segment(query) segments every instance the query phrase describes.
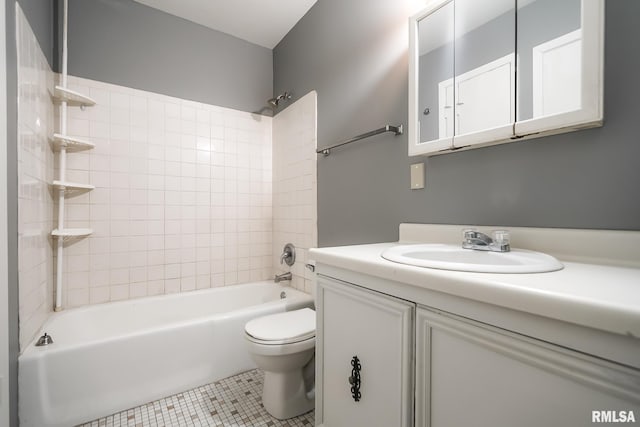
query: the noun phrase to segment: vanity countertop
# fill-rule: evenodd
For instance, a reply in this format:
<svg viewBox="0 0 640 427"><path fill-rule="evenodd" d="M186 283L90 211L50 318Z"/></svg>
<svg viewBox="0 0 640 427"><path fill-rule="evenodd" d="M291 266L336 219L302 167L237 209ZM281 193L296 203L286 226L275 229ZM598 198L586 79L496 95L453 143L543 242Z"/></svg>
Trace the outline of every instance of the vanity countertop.
<svg viewBox="0 0 640 427"><path fill-rule="evenodd" d="M562 249L554 252L548 247L546 252L555 256L565 265L562 270L544 273L512 274L475 273L433 269L396 263L382 258L381 253L388 248L400 243L371 244L311 249L310 256L320 267L318 272L322 275L322 264L413 286L546 317L615 333L640 337L640 269L633 262L626 265L616 265L598 264L594 256L584 253L580 256L562 256ZM535 250L546 249L535 246L536 238L522 238L521 243L529 243L523 248ZM635 249L638 232L631 232L633 238L625 243L627 249ZM441 235L437 236L442 230L454 226L425 226L438 228L432 237L442 242ZM401 226L400 239L403 245L410 241ZM584 230L598 238L609 237L598 231ZM618 234L625 237L616 241L625 240L627 235ZM569 230L569 236L577 230ZM459 237L459 231L455 232L455 238ZM549 233L549 229L539 229ZM515 229L525 231L534 229ZM417 241L431 240L422 238Z"/></svg>

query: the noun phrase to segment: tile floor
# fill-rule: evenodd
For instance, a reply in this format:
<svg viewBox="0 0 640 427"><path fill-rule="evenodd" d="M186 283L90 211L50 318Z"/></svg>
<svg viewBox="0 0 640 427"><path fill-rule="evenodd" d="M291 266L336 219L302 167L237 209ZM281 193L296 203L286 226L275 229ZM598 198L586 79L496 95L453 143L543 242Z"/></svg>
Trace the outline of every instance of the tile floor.
<svg viewBox="0 0 640 427"><path fill-rule="evenodd" d="M137 407L83 424L79 427L196 427L213 426L236 427L275 427L279 426L304 427L314 427L314 411L292 419L281 421L270 416L261 405L263 374L257 370L253 370Z"/></svg>

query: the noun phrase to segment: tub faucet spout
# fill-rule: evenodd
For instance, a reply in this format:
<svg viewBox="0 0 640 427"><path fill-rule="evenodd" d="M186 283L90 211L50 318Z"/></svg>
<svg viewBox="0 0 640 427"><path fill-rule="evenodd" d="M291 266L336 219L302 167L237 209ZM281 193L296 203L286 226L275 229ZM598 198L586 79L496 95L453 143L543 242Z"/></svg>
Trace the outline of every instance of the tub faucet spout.
<svg viewBox="0 0 640 427"><path fill-rule="evenodd" d="M290 272L286 272L286 273L275 275L274 282L277 283L281 282L282 281L290 281L292 278L292 273Z"/></svg>

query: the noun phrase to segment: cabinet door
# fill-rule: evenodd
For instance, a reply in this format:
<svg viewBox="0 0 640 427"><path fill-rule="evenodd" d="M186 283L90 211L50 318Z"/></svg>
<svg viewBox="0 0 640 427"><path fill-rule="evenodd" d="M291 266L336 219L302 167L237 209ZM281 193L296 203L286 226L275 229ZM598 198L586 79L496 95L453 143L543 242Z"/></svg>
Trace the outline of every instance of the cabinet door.
<svg viewBox="0 0 640 427"><path fill-rule="evenodd" d="M413 420L413 371L412 367L413 343L413 320L414 304L320 276L318 280L317 309L318 313L316 357L317 361L316 418L319 425L327 427L411 427ZM353 397L349 379L352 375L352 360L355 355L360 361L360 398L357 402Z"/></svg>
<svg viewBox="0 0 640 427"><path fill-rule="evenodd" d="M416 341L416 427L447 427L451 426L498 427L580 426L591 425L595 411L614 411L618 419L633 411L636 417L640 414L640 371L638 371L492 327L419 308L417 312Z"/></svg>

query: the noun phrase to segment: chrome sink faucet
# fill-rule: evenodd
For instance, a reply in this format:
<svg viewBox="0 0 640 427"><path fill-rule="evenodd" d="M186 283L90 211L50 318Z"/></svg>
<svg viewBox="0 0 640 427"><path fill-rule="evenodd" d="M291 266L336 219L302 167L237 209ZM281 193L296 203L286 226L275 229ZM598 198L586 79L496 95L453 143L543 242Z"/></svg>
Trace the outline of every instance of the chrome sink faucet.
<svg viewBox="0 0 640 427"><path fill-rule="evenodd" d="M502 230L497 230L493 232L493 238L485 234L474 229L465 229L463 232L463 237L462 248L475 250L499 252L506 252L510 251L510 240L508 231Z"/></svg>

